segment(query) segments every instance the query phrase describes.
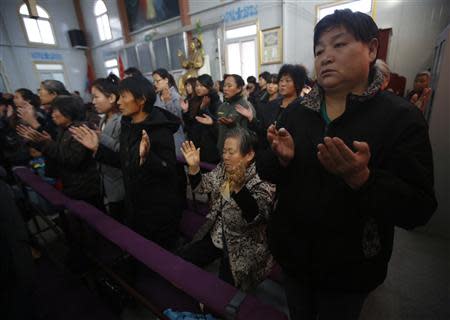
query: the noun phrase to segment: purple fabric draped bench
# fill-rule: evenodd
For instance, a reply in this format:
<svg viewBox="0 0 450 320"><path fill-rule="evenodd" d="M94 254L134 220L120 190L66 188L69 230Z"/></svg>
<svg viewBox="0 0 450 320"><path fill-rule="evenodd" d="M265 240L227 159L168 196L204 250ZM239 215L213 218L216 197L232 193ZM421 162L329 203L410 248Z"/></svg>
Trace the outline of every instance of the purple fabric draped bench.
<svg viewBox="0 0 450 320"><path fill-rule="evenodd" d="M219 279L214 275L200 268L189 263L167 251L114 220L94 207L82 201L69 201L66 208L72 213L89 224L93 229L125 251L149 268L160 275L177 288L208 307L213 312L220 315L226 315L226 307L234 296L238 293L237 289ZM274 319L287 319L286 315L272 307L261 302L251 295L247 295L240 306L235 319Z"/></svg>
<svg viewBox="0 0 450 320"><path fill-rule="evenodd" d="M180 223L179 229L180 229L181 234L189 240L191 240L195 234L204 223L205 223L206 219L205 217L193 211L189 210L185 210L183 213Z"/></svg>
<svg viewBox="0 0 450 320"><path fill-rule="evenodd" d="M35 175L28 168L16 168L15 173L19 179L32 188L53 205L60 208L65 208L71 213L87 223L92 229L132 256L151 270L163 277L166 280L149 277L141 279L137 287L146 296L155 300L163 310L169 307L182 309L182 311L191 311L198 312L197 301L202 303L215 314L227 317L227 309L231 300L239 293L238 289L224 282L212 274L194 265L167 251L136 233L87 203L70 199ZM286 315L271 306L265 304L250 295L246 295L235 315L234 319L244 319L248 320L257 319L287 319ZM185 225L190 219L197 221L185 229L192 235L201 224L202 216L192 212L198 217L190 218L191 214L186 215ZM175 288L164 285L165 280L171 283Z"/></svg>

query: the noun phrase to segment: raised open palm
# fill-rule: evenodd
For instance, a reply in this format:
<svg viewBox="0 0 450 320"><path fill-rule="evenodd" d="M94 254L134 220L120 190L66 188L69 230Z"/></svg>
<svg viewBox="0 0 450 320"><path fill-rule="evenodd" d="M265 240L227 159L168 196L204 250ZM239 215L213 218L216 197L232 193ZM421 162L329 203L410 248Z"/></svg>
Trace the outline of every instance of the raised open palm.
<svg viewBox="0 0 450 320"><path fill-rule="evenodd" d="M43 131L42 133L28 126L22 125L18 125L16 128L17 133L22 137L27 140L35 142L41 142L49 140L52 140L50 135L47 132Z"/></svg>
<svg viewBox="0 0 450 320"><path fill-rule="evenodd" d="M145 130L142 130L142 136L139 149L140 163L141 166L145 161L150 150L150 142L149 137Z"/></svg>
<svg viewBox="0 0 450 320"><path fill-rule="evenodd" d="M238 103L235 107L235 110L244 117L248 119L251 122L253 119L254 115L252 109L249 107L245 107L239 104Z"/></svg>
<svg viewBox="0 0 450 320"><path fill-rule="evenodd" d="M271 125L267 131L267 138L272 149L279 159L282 165L286 165L294 158L295 150L295 146L293 138L287 130L283 128L279 129L280 130L276 129L275 125Z"/></svg>
<svg viewBox="0 0 450 320"><path fill-rule="evenodd" d="M203 116L196 116L195 118L197 121L198 122L205 125L213 125L214 121L213 120L209 115L205 114L201 115Z"/></svg>
<svg viewBox="0 0 450 320"><path fill-rule="evenodd" d="M199 171L200 157L200 148L197 149L192 141L184 141L182 145L181 150L184 157L189 167L189 171L191 174L195 174Z"/></svg>
<svg viewBox="0 0 450 320"><path fill-rule="evenodd" d="M99 143L99 137L96 131L93 130L89 128L85 125L77 127L73 126L69 128L69 130L72 135L77 141L88 149L94 151L94 152L98 149Z"/></svg>
<svg viewBox="0 0 450 320"><path fill-rule="evenodd" d="M26 123L34 128L36 128L40 125L36 118L36 113L33 107L29 102L25 101L17 109L17 113L20 118Z"/></svg>
<svg viewBox="0 0 450 320"><path fill-rule="evenodd" d="M180 106L183 112L184 113L188 112L189 108L189 105L187 101L181 98L180 99Z"/></svg>

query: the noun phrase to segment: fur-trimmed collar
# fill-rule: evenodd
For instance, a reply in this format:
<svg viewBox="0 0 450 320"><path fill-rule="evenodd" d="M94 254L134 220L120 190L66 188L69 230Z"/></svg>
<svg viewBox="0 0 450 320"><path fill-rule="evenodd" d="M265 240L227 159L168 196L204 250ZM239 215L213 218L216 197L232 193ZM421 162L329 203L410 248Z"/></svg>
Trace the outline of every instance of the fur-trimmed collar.
<svg viewBox="0 0 450 320"><path fill-rule="evenodd" d="M362 95L358 95L350 94L351 99L359 100L357 101L361 102L366 101L372 98L380 89L383 82L383 74L378 68L374 67L372 70L373 75L372 80L367 89ZM323 89L316 83L315 85L309 94L305 96L301 103L302 105L315 111L319 112L324 93Z"/></svg>

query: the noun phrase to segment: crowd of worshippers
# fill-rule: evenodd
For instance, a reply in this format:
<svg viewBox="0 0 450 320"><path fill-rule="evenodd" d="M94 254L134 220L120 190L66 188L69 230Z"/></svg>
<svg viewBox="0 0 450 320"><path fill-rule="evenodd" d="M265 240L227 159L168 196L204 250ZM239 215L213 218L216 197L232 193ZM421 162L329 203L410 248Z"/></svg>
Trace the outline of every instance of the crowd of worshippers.
<svg viewBox="0 0 450 320"><path fill-rule="evenodd" d="M202 267L220 258L219 277L242 290L254 289L268 274L276 262L281 266L291 319L357 319L367 295L385 280L393 245L394 225L409 229L426 223L437 207L433 186L433 162L426 121L421 111L430 94L430 73L419 73L406 99L386 90L390 71L382 60L376 63L378 46L378 27L369 15L339 9L315 25L313 43L315 80L311 80L302 65L284 64L277 74L261 73L258 78L229 74L217 81L207 74L185 80L185 96L180 96L173 76L165 69L153 70L151 82L135 68L129 68L123 80L112 74L95 80L91 87L92 103L84 104L80 97L69 93L61 82L54 80L41 81L38 95L27 89L18 89L12 97L4 93L1 105L1 162L6 168L26 164L71 198L88 202L157 244ZM179 223L186 205L186 191L188 183L195 192L209 195L209 212L206 222L190 242L179 248ZM208 173L200 167L201 161L218 165ZM76 251L71 259L77 259L81 253Z"/></svg>

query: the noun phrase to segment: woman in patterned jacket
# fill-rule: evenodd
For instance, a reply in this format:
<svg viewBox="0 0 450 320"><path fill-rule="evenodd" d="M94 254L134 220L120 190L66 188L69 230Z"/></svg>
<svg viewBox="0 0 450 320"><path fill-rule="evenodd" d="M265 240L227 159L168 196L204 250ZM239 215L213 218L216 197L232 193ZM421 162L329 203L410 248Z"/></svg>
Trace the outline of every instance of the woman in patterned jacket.
<svg viewBox="0 0 450 320"><path fill-rule="evenodd" d="M273 264L273 260L268 250L265 231L266 227L266 220L270 212L274 190L274 186L260 179L256 172L254 161L256 138L245 129L237 127L228 132L224 143L223 154L223 160L213 171L201 175L199 166L200 158L200 152L190 140L183 143L182 150L184 156L189 167L189 177L193 188L198 192L211 194L212 204L207 221L199 230L190 244L182 250L180 255L186 260L200 266L204 266L221 257L221 264L219 272L219 278L244 290L248 290L256 286L270 271Z"/></svg>

